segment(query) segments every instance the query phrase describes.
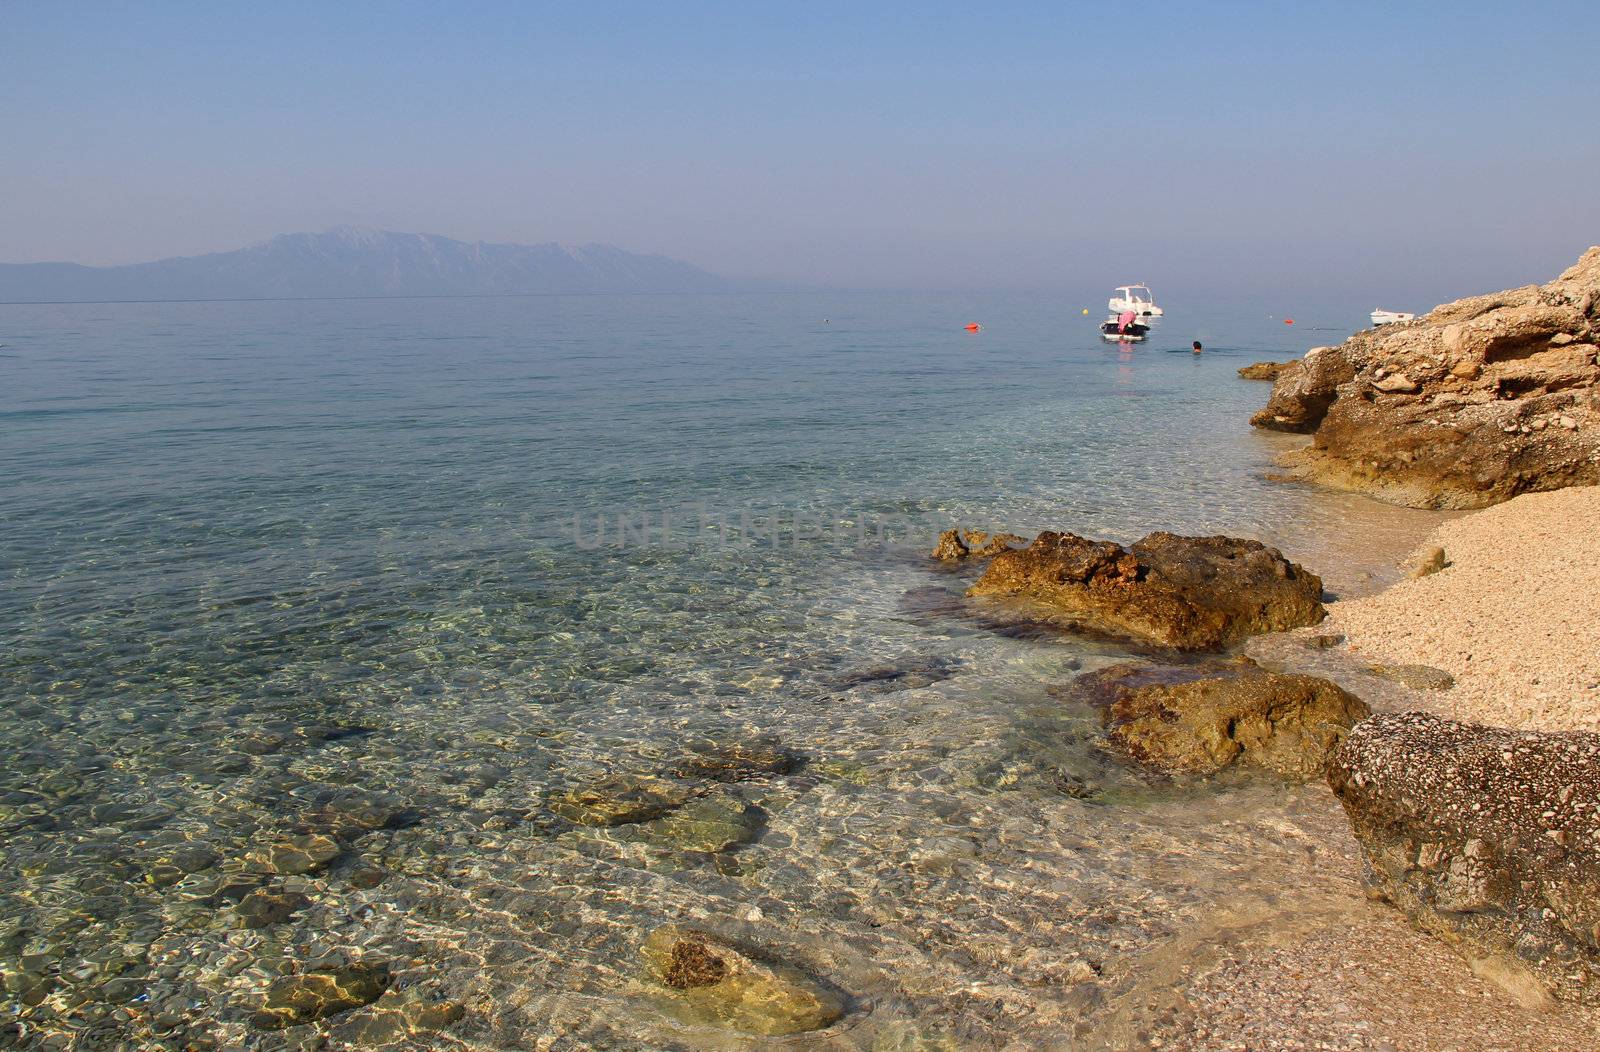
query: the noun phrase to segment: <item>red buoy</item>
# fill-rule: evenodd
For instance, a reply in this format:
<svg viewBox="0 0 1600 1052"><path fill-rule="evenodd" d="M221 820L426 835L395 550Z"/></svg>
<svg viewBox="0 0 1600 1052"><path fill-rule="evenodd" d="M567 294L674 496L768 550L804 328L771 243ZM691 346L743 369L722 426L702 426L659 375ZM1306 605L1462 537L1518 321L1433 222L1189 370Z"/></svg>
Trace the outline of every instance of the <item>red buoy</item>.
<svg viewBox="0 0 1600 1052"><path fill-rule="evenodd" d="M1293 318L1286 318L1283 322L1287 325L1292 325L1295 323Z"/></svg>
<svg viewBox="0 0 1600 1052"><path fill-rule="evenodd" d="M981 330L981 325L975 322L972 322L965 325L965 331L975 333Z"/></svg>

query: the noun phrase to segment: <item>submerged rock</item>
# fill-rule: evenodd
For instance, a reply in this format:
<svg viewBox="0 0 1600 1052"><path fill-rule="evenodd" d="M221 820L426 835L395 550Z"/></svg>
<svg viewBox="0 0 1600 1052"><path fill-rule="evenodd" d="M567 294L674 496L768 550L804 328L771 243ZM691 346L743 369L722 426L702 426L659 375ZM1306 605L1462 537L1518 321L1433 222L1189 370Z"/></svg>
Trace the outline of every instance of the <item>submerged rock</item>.
<svg viewBox="0 0 1600 1052"><path fill-rule="evenodd" d="M832 678L831 685L838 690L858 690L871 693L887 693L929 686L950 678L959 666L959 661L939 655L907 656L890 663L847 670Z"/></svg>
<svg viewBox="0 0 1600 1052"><path fill-rule="evenodd" d="M1063 627L1181 650L1201 650L1221 648L1250 635L1317 624L1324 618L1321 579L1259 542L1226 537L1184 537L1162 532L1153 533L1128 548L1109 541L1093 541L1068 533L1044 532L1028 548L999 553L967 595L1022 599Z"/></svg>
<svg viewBox="0 0 1600 1052"><path fill-rule="evenodd" d="M766 820L765 812L731 792L724 790L691 801L681 808L650 824L646 829L650 839L677 850L710 853L721 853L752 842L760 835Z"/></svg>
<svg viewBox="0 0 1600 1052"><path fill-rule="evenodd" d="M1131 664L1114 666L1086 676L1088 693L1107 707L1104 714L1108 737L1115 746L1145 765L1175 773L1211 774L1235 763L1261 767L1289 777L1311 778L1323 775L1333 753L1353 725L1371 713L1367 705L1332 682L1314 676L1268 672L1248 662L1180 668L1156 668Z"/></svg>
<svg viewBox="0 0 1600 1052"><path fill-rule="evenodd" d="M293 875L312 873L323 869L340 855L342 850L336 840L320 834L308 834L272 844L251 854L248 859L257 868L274 874Z"/></svg>
<svg viewBox="0 0 1600 1052"><path fill-rule="evenodd" d="M772 738L758 737L745 740L721 741L703 741L692 744L687 755L671 766L669 773L673 776L690 779L703 778L721 782L738 782L757 777L788 774L795 770L800 761L798 756Z"/></svg>
<svg viewBox="0 0 1600 1052"><path fill-rule="evenodd" d="M1587 1004L1600 1004L1600 734L1513 731L1465 724L1421 713L1381 714L1355 728L1338 751L1327 777L1343 804L1367 862L1369 881L1419 926L1442 937L1474 956L1489 955L1501 973L1532 982L1537 990Z"/></svg>
<svg viewBox="0 0 1600 1052"><path fill-rule="evenodd" d="M674 1014L686 1020L764 1036L790 1035L821 1029L839 1020L846 1010L846 998L790 964L773 959L748 946L701 929L670 924L654 930L640 947L650 978L671 993Z"/></svg>
<svg viewBox="0 0 1600 1052"><path fill-rule="evenodd" d="M1278 377L1267 407L1251 419L1255 426L1314 434L1312 445L1283 455L1292 477L1370 493L1398 503L1421 507L1478 508L1522 493L1600 482L1600 249L1596 246L1553 282L1444 304L1412 323L1361 332L1338 347L1314 352Z"/></svg>
<svg viewBox="0 0 1600 1052"><path fill-rule="evenodd" d="M245 895L233 908L246 928L258 929L286 922L297 912L310 906L312 901L304 894L279 889L259 888Z"/></svg>
<svg viewBox="0 0 1600 1052"><path fill-rule="evenodd" d="M554 813L578 825L602 827L650 821L682 806L689 796L687 787L675 781L653 776L618 774L572 789L551 803L550 808Z"/></svg>
<svg viewBox="0 0 1600 1052"><path fill-rule="evenodd" d="M276 1030L306 1024L376 1001L389 986L391 975L387 964L356 963L317 969L302 974L280 977L269 986L263 1006L250 1018L257 1029Z"/></svg>

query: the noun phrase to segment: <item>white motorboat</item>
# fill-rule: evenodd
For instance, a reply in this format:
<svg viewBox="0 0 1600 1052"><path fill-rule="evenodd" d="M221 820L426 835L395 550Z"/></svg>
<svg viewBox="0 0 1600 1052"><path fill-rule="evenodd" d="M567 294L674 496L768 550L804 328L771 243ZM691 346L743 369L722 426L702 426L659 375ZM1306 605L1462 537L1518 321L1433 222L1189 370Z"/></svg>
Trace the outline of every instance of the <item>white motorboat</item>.
<svg viewBox="0 0 1600 1052"><path fill-rule="evenodd" d="M1375 309L1370 316L1372 324L1376 326L1412 321L1417 316L1413 313L1398 312L1379 309Z"/></svg>
<svg viewBox="0 0 1600 1052"><path fill-rule="evenodd" d="M1149 326L1137 321L1130 321L1124 324L1118 316L1107 319L1100 327L1102 339L1115 342L1143 342L1149 333Z"/></svg>
<svg viewBox="0 0 1600 1052"><path fill-rule="evenodd" d="M1163 309L1156 305L1148 286L1141 284L1116 287L1113 295L1108 302L1108 308L1114 315L1130 310L1140 317L1159 317L1164 315Z"/></svg>

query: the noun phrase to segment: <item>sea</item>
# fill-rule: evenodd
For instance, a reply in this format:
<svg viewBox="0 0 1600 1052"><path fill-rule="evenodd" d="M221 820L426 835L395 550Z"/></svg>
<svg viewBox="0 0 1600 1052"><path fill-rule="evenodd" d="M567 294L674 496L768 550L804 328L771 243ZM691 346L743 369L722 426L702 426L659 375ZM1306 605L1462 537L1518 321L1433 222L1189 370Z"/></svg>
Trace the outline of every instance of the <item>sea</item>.
<svg viewBox="0 0 1600 1052"><path fill-rule="evenodd" d="M1061 690L1076 674L1139 656L1108 642L1006 628L962 604L971 576L927 556L941 529L1064 530L1127 542L1153 530L1260 538L1321 575L1334 596L1376 590L1439 516L1269 479L1275 455L1303 440L1248 427L1269 390L1235 369L1339 341L1366 323L1357 308L1297 306L1292 325L1269 305L1172 302L1144 344L1105 343L1099 297L1007 294L801 293L0 305L0 1046L29 1048L990 1049L1109 1047L1156 994L1164 961L1216 915L1271 901L1305 856L1277 827L1314 792L1241 776L1191 783L1136 771L1100 747L1097 716ZM712 930L837 992L845 1014L824 1029L785 1039L727 1025L649 978L638 949L667 923ZM287 1026L261 1013L296 982L366 962L384 969L381 998ZM636 791L640 780L685 794L662 814L609 826L576 822L573 802ZM787 756L778 769L684 774L684 760L720 752Z"/></svg>

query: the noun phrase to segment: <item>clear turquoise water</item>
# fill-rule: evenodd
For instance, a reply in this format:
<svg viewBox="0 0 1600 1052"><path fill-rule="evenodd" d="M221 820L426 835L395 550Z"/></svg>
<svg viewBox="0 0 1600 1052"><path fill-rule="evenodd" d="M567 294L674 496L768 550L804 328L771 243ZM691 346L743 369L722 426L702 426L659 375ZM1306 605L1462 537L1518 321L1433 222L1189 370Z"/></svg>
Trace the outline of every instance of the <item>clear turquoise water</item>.
<svg viewBox="0 0 1600 1052"><path fill-rule="evenodd" d="M1146 345L1106 346L1074 305L1033 297L856 296L580 297L0 307L0 636L4 737L0 954L12 1039L101 1041L96 1047L298 1047L318 1032L366 1046L399 1039L361 1030L373 1008L273 1034L244 1022L266 981L333 954L405 961L401 986L468 1005L463 1022L412 1047L747 1047L669 1022L635 979L638 932L682 916L719 917L835 976L858 1000L829 1047L914 1047L920 1039L983 1048L1065 1032L1079 1006L982 954L949 966L932 936L914 937L900 911L966 916L957 942L1048 907L1017 899L1017 875L991 859L919 885L917 853L932 826L1022 821L1082 830L1084 801L1058 791L1063 771L1104 790L1092 820L1110 830L1151 821L1106 801L1148 798L1144 781L1094 758L1091 722L1048 696L1074 669L1119 656L1108 647L997 635L928 601L962 586L922 558L939 527L1058 528L1128 540L1152 529L1259 536L1312 566L1338 591L1368 587L1432 519L1260 479L1286 440L1247 428L1267 389L1235 378L1237 366L1342 338L1340 315L1290 328L1258 311L1174 307ZM737 789L765 823L753 843L708 857L653 841L650 829L571 830L544 805L598 773L657 770L694 738L740 739L772 736L809 760L798 774ZM337 830L345 854L320 873L268 879L249 858L263 843L326 826L331 801L355 793L383 800L395 819L378 831ZM242 931L221 882L230 877L305 892L314 905L283 924ZM1020 984L1019 1016L993 1020L957 996L974 982ZM618 542L617 521L674 515L673 544ZM211 848L218 862L167 884L158 869L178 846ZM1109 864L1080 874L1084 887L1152 885ZM1156 939L1177 906L1137 919L1139 938ZM374 889L349 879L364 861L391 874ZM1073 871L1064 854L1013 863ZM889 665L917 675L861 677Z"/></svg>

